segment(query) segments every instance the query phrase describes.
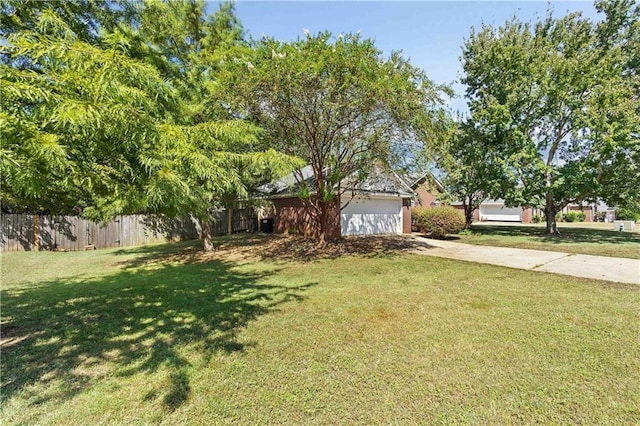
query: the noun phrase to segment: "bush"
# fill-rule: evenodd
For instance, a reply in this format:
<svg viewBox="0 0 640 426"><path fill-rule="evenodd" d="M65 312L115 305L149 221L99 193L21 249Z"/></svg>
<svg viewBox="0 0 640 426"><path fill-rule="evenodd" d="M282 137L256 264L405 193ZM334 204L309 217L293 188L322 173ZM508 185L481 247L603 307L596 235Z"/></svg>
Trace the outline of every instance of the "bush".
<svg viewBox="0 0 640 426"><path fill-rule="evenodd" d="M621 208L616 211L616 218L620 220L628 220L636 222L640 222L640 212L636 212L629 209Z"/></svg>
<svg viewBox="0 0 640 426"><path fill-rule="evenodd" d="M532 223L538 223L542 222L542 217L539 215L534 215L532 218Z"/></svg>
<svg viewBox="0 0 640 426"><path fill-rule="evenodd" d="M563 221L568 222L584 222L586 218L586 214L584 212L578 211L570 211L567 213L563 214Z"/></svg>
<svg viewBox="0 0 640 426"><path fill-rule="evenodd" d="M433 238L443 238L450 234L454 234L460 232L465 226L465 222L464 215L459 211L449 206L440 206L442 207L424 208L415 209L413 212L417 225L421 232L429 233Z"/></svg>

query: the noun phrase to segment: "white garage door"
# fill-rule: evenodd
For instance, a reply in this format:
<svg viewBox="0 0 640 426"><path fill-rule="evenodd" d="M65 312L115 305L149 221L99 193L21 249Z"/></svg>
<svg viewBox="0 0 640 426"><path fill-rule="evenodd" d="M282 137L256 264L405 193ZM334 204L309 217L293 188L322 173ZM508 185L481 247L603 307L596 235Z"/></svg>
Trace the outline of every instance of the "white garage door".
<svg viewBox="0 0 640 426"><path fill-rule="evenodd" d="M480 205L480 214L481 220L496 221L513 221L520 222L521 220L522 209L519 207L506 207L499 205L490 205L486 206Z"/></svg>
<svg viewBox="0 0 640 426"><path fill-rule="evenodd" d="M402 234L402 200L398 198L377 198L355 197L341 213L341 230L343 236L350 235L398 234ZM351 198L342 198L343 205Z"/></svg>

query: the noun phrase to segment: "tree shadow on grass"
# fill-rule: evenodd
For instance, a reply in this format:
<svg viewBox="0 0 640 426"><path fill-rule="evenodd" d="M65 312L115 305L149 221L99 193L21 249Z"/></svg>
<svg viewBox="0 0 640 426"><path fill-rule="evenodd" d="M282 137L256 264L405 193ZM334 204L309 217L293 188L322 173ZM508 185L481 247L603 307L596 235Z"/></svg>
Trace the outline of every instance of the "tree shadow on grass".
<svg viewBox="0 0 640 426"><path fill-rule="evenodd" d="M274 234L247 234L218 238L218 249L222 252L227 253L231 252L241 258L250 258L271 261L275 260L282 261L311 262L320 260L335 259L345 256L356 256L368 258L386 258L417 250L424 250L432 248L429 244L406 235L382 235L350 236L344 237L337 241L329 242L325 248L319 249L316 240L298 235Z"/></svg>
<svg viewBox="0 0 640 426"><path fill-rule="evenodd" d="M635 242L640 243L640 234L628 232L620 232L611 230L607 230L588 228L560 228L561 236L552 236L545 234L545 229L540 227L522 226L504 226L482 225L473 227L473 233L481 236L506 237L521 236L538 238L540 241L559 244L560 243L597 243L601 244L610 243L624 243Z"/></svg>
<svg viewBox="0 0 640 426"><path fill-rule="evenodd" d="M175 409L188 399L190 391L188 368L190 364L180 349L188 346L206 362L216 353L243 351L248 343L237 341L238 332L246 324L287 301L302 300L304 291L315 283L278 285L267 283L265 278L276 271L246 272L233 269L236 264L222 260L197 261L195 254L180 254L181 250L189 252L193 250L190 245L144 247L142 257L147 263L132 264L112 275L89 279L62 279L27 287L2 291L2 402L20 392L33 404L70 398L88 388L100 377L108 375L124 376L154 372L162 368L168 371L170 387L139 398L143 399L158 395L167 411ZM62 385L48 387L47 393L36 390L54 382Z"/></svg>

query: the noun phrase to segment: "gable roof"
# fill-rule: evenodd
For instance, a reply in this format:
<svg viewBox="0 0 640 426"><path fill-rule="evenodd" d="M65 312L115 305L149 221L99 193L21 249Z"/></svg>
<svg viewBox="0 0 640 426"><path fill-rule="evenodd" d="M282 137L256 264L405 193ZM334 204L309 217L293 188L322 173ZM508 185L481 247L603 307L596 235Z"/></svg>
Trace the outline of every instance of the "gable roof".
<svg viewBox="0 0 640 426"><path fill-rule="evenodd" d="M355 185L355 192L359 194L396 196L404 198L410 198L415 196L415 192L394 172L376 164L365 180L356 186L356 176L346 177L342 183L342 187L348 191L353 191ZM303 181L308 188L315 188L316 182L312 167L309 165L301 169L275 181L264 185L257 189L260 194L267 198L281 198L296 197L301 187Z"/></svg>
<svg viewBox="0 0 640 426"><path fill-rule="evenodd" d="M424 183L428 181L435 186L436 189L441 193L445 193L446 189L442 183L430 170L421 174L406 175L405 180L414 191L419 186Z"/></svg>

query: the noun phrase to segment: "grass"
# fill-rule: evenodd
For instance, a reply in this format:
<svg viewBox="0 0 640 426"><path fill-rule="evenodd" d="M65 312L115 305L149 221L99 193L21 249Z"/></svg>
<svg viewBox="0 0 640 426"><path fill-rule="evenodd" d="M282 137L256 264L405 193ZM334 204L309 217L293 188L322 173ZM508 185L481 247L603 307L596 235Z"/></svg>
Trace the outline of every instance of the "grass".
<svg viewBox="0 0 640 426"><path fill-rule="evenodd" d="M226 239L218 255L199 254L192 242L129 249L73 253L2 253L2 424L92 424L333 423L546 423L631 424L640 422L640 347L638 343L640 291L635 287L385 251L326 259L271 261L264 258L266 240Z"/></svg>
<svg viewBox="0 0 640 426"><path fill-rule="evenodd" d="M520 248L603 256L640 259L640 232L620 232L611 230L612 224L568 224L560 223L559 228L561 234L558 238L545 235L544 224L536 225L503 225L483 224L473 225L471 233L456 235L455 238L464 243L478 245ZM597 225L607 225L605 229Z"/></svg>

